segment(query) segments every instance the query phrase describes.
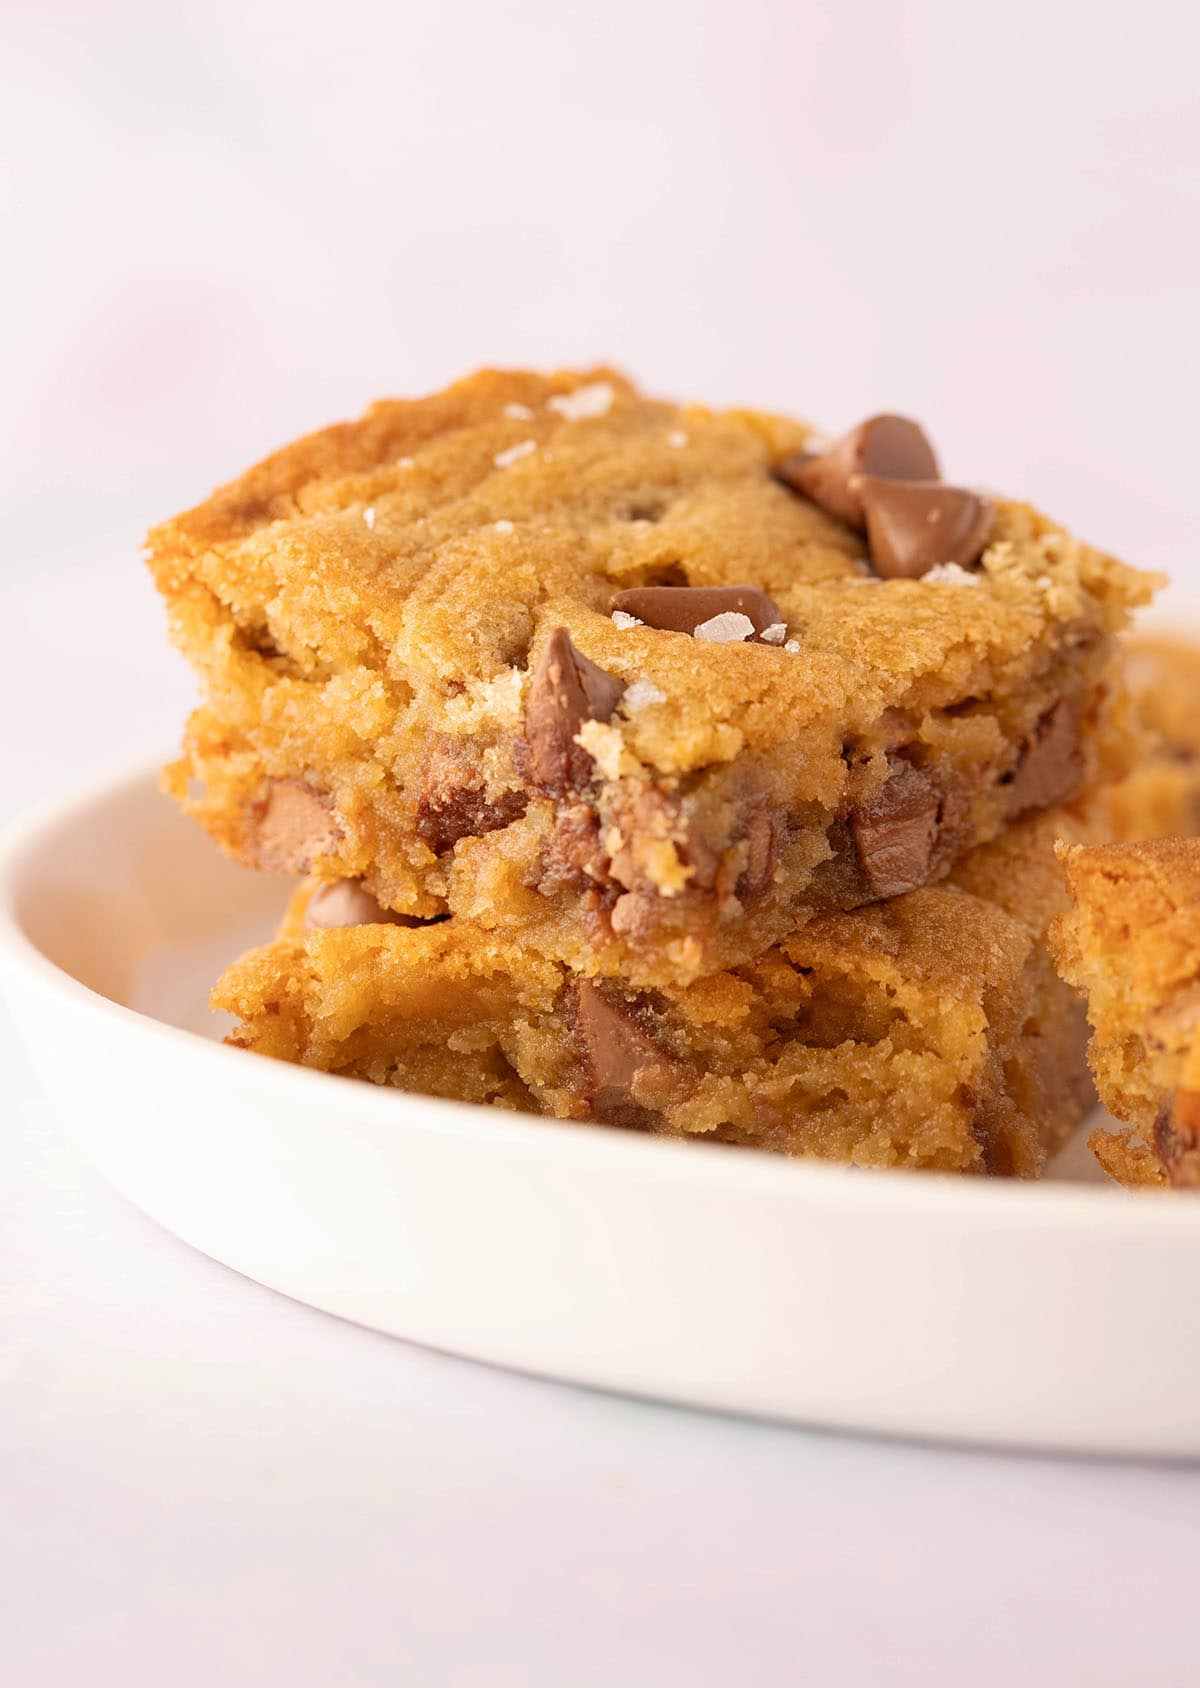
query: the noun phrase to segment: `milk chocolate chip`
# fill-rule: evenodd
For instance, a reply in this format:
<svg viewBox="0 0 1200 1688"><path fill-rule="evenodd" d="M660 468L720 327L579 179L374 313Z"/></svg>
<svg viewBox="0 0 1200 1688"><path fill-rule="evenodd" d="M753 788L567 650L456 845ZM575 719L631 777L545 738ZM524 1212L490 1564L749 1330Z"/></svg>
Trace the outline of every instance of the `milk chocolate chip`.
<svg viewBox="0 0 1200 1688"><path fill-rule="evenodd" d="M592 757L573 739L586 720L609 721L626 686L575 650L564 627L551 632L532 677L525 710L524 730L527 778L532 786L557 797L584 787L592 777Z"/></svg>
<svg viewBox="0 0 1200 1688"><path fill-rule="evenodd" d="M761 803L751 810L745 825L744 839L747 849L746 863L736 885L737 894L744 898L760 896L773 881L778 854L778 834L775 822L765 803Z"/></svg>
<svg viewBox="0 0 1200 1688"><path fill-rule="evenodd" d="M939 798L928 772L904 766L892 774L878 793L867 803L858 807L850 816L850 826L860 866L874 898L889 898L923 886L928 879L932 855L938 834Z"/></svg>
<svg viewBox="0 0 1200 1688"><path fill-rule="evenodd" d="M576 1023L587 1087L587 1098L596 1117L614 1124L635 1125L646 1123L644 1117L677 1093L684 1075L683 1068L644 1031L627 1005L617 1003L586 979L577 986L575 1009Z"/></svg>
<svg viewBox="0 0 1200 1688"><path fill-rule="evenodd" d="M884 414L867 419L822 454L798 453L782 460L776 471L778 478L851 526L862 528L864 521L861 481L863 476L876 476L898 481L937 481L941 472L933 449L919 424L901 416Z"/></svg>
<svg viewBox="0 0 1200 1688"><path fill-rule="evenodd" d="M374 924L421 925L424 921L386 910L360 880L346 879L319 886L307 906L303 923L308 930L327 930Z"/></svg>
<svg viewBox="0 0 1200 1688"><path fill-rule="evenodd" d="M342 830L335 816L331 799L301 780L283 779L272 782L266 796L252 808L247 853L253 865L266 870L299 873L309 873L318 858L335 853L343 839Z"/></svg>
<svg viewBox="0 0 1200 1688"><path fill-rule="evenodd" d="M1024 744L1009 783L1008 811L1010 816L1060 803L1075 793L1083 774L1083 757L1080 749L1078 723L1075 712L1066 700L1059 699L1041 718Z"/></svg>
<svg viewBox="0 0 1200 1688"><path fill-rule="evenodd" d="M777 606L768 595L753 586L735 586L717 587L663 586L626 589L618 593L612 601L612 610L629 614L653 629L696 635L699 630L723 615L744 616L752 625L753 640L759 643L766 628L780 625L783 619ZM737 638L746 637L752 629L731 635ZM719 636L725 629L714 630Z"/></svg>
<svg viewBox="0 0 1200 1688"><path fill-rule="evenodd" d="M971 491L934 482L901 481L865 476L859 481L872 567L883 578L919 578L937 565L956 564L964 569L976 562L987 544L994 517L989 503Z"/></svg>
<svg viewBox="0 0 1200 1688"><path fill-rule="evenodd" d="M415 827L418 835L439 856L464 837L482 835L507 827L525 812L528 799L523 791L512 789L490 795L479 782L481 777L476 764L452 743L434 742L429 750L422 791L417 805Z"/></svg>

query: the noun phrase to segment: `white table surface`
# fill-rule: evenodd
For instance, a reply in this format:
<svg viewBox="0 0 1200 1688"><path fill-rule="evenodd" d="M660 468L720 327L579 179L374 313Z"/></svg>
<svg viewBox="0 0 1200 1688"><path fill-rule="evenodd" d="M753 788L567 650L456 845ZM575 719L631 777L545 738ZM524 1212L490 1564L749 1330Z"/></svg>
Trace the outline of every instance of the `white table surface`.
<svg viewBox="0 0 1200 1688"><path fill-rule="evenodd" d="M392 1341L293 1304L187 1249L109 1191L51 1120L10 1036L0 1027L0 1681L18 1688L89 1682L144 1688L226 1685L495 1685L879 1683L1181 1683L1195 1681L1194 1605L1200 1471L917 1448L712 1418L510 1375ZM170 743L191 688L162 641L157 607L136 566L133 532L0 585L0 622L9 632L0 678L0 717L19 728L5 745L0 804L7 813L134 746ZM122 627L120 661L91 645L94 628Z"/></svg>

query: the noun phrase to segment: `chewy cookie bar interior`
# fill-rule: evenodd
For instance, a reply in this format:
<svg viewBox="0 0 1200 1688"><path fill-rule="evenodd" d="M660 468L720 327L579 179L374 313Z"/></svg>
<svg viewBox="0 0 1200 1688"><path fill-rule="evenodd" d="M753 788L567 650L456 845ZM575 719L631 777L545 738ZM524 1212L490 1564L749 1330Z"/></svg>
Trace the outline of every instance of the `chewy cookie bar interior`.
<svg viewBox="0 0 1200 1688"><path fill-rule="evenodd" d="M1077 816L1051 813L1027 820L964 860L950 880L860 910L816 917L752 962L681 985L641 990L624 980L589 977L455 918L418 927L387 920L359 887L307 886L297 894L280 938L236 962L216 987L213 1001L241 1022L230 1041L263 1054L386 1085L547 1114L582 1123L600 1122L859 1164L1033 1176L1082 1118L1090 1102L1084 1058L1086 1027L1076 995L1054 974L1043 939L1047 923L1065 901L1053 854L1056 836L1081 833Z"/></svg>
<svg viewBox="0 0 1200 1688"><path fill-rule="evenodd" d="M1112 684L1113 633L1150 591L1147 579L1080 543L1029 508L945 484L921 430L897 417L877 417L832 446L778 417L651 402L611 371L553 375L485 372L423 401L379 403L363 419L297 442L150 536L150 559L177 642L198 671L205 694L170 785L226 849L252 865L362 882L385 909L426 921L450 915L575 971L668 989L756 960L808 918L897 896L940 880L968 850L1121 769L1128 747Z"/></svg>

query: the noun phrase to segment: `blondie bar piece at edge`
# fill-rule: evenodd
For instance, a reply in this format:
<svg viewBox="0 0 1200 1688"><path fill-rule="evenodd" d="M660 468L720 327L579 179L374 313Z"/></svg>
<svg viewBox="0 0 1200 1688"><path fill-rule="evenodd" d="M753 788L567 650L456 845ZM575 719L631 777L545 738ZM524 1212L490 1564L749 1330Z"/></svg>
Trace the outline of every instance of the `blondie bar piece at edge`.
<svg viewBox="0 0 1200 1688"><path fill-rule="evenodd" d="M1072 846L1063 850L1063 867L1074 906L1053 923L1052 944L1062 976L1086 992L1093 1033L1088 1055L1102 1102L1126 1128L1118 1133L1094 1132L1089 1144L1110 1175L1127 1185L1174 1185L1200 1189L1200 840L1166 839L1097 847Z"/></svg>
<svg viewBox="0 0 1200 1688"><path fill-rule="evenodd" d="M484 372L423 401L377 403L363 419L298 441L150 536L150 561L178 644L199 672L205 696L169 785L226 849L251 865L363 882L385 908L426 919L450 913L577 970L671 986L756 958L812 914L878 901L941 879L962 855L1015 821L1122 771L1125 742L1112 690L1112 636L1153 583L1069 536L1030 508L944 484L921 430L897 417L875 417L829 449L802 425L754 413L650 402L610 371L552 375Z"/></svg>
<svg viewBox="0 0 1200 1688"><path fill-rule="evenodd" d="M1051 813L1027 819L960 863L950 880L855 911L815 917L753 963L654 991L580 974L501 935L451 919L421 927L388 922L360 886L308 886L296 894L280 940L247 954L217 983L212 1002L241 1021L230 1041L251 1051L384 1085L555 1116L583 1125L601 1123L858 1164L1034 1177L1090 1107L1082 1006L1051 966L1043 932L1066 900L1053 855L1057 835L1080 836L1079 817Z"/></svg>
<svg viewBox="0 0 1200 1688"><path fill-rule="evenodd" d="M1158 634L1138 633L1126 640L1126 679L1136 713L1150 741L1130 773L1111 788L1112 834L1119 841L1200 835L1200 644Z"/></svg>

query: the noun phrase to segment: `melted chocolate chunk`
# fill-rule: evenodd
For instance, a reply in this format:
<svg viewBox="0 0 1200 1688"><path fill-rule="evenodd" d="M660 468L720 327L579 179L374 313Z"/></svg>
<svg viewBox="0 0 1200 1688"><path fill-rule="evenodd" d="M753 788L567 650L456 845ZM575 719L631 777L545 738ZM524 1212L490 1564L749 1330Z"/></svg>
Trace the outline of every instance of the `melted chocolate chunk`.
<svg viewBox="0 0 1200 1688"><path fill-rule="evenodd" d="M641 1126L672 1092L677 1092L685 1069L642 1028L629 1004L617 1002L586 979L577 984L575 1018L589 1104L595 1116L612 1124Z"/></svg>
<svg viewBox="0 0 1200 1688"><path fill-rule="evenodd" d="M307 930L331 930L371 924L391 924L412 927L436 923L441 917L428 921L412 916L392 912L384 908L360 880L346 879L319 886L309 902L304 915L304 925Z"/></svg>
<svg viewBox="0 0 1200 1688"><path fill-rule="evenodd" d="M478 767L454 740L435 740L430 748L422 791L416 809L415 829L421 838L438 855L453 847L462 837L478 836L504 828L525 813L528 798L523 791L512 789L491 795L483 788Z"/></svg>
<svg viewBox="0 0 1200 1688"><path fill-rule="evenodd" d="M931 776L923 770L905 766L898 769L868 803L860 806L850 816L850 829L862 872L873 897L883 900L917 888L926 883L938 834L939 797Z"/></svg>
<svg viewBox="0 0 1200 1688"><path fill-rule="evenodd" d="M986 546L993 524L992 506L973 492L933 482L906 482L866 476L861 479L861 491L871 563L876 573L885 578L919 578L936 566L952 564L967 568L976 562Z"/></svg>
<svg viewBox="0 0 1200 1688"><path fill-rule="evenodd" d="M1031 809L1040 809L1064 801L1074 794L1082 778L1084 766L1075 711L1065 699L1061 699L1043 715L1022 747L1019 759L1007 781L1009 793L1009 815L1015 816Z"/></svg>
<svg viewBox="0 0 1200 1688"><path fill-rule="evenodd" d="M559 797L586 787L592 776L593 758L573 740L586 720L609 721L626 686L576 651L564 627L551 632L533 674L526 704L524 728L527 778L534 789Z"/></svg>
<svg viewBox="0 0 1200 1688"><path fill-rule="evenodd" d="M611 859L610 871L612 878L629 889L644 890L657 897L657 887L645 879L635 846L638 840L671 840L681 862L691 870L685 894L700 890L711 890L715 885L720 863L720 854L691 822L680 797L653 786L637 786L630 792L618 792L612 806L612 818L623 841Z"/></svg>
<svg viewBox="0 0 1200 1688"><path fill-rule="evenodd" d="M884 414L869 418L821 454L800 452L782 460L776 471L776 477L852 527L864 526L862 477L873 476L895 481L937 481L940 473L934 450L919 424L901 416Z"/></svg>
<svg viewBox="0 0 1200 1688"><path fill-rule="evenodd" d="M480 789L462 788L448 795L443 802L433 807L422 802L417 811L415 829L418 835L439 856L465 837L476 837L502 829L523 815L527 806L526 795L518 791L508 791L493 799Z"/></svg>
<svg viewBox="0 0 1200 1688"><path fill-rule="evenodd" d="M547 893L562 889L580 890L605 882L608 877L608 857L601 844L599 818L594 808L585 803L576 803L559 809L542 859L542 876L538 887Z"/></svg>
<svg viewBox="0 0 1200 1688"><path fill-rule="evenodd" d="M613 598L611 609L632 615L651 628L694 635L698 629L721 615L732 614L745 616L752 624L754 641L759 642L765 629L782 623L783 618L777 606L767 594L752 586L700 587L680 586L655 586L622 590Z"/></svg>
<svg viewBox="0 0 1200 1688"><path fill-rule="evenodd" d="M747 860L736 886L738 896L745 899L761 895L772 883L778 855L778 829L765 802L752 809L746 822L744 840L747 846Z"/></svg>
<svg viewBox="0 0 1200 1688"><path fill-rule="evenodd" d="M335 853L343 840L343 832L334 812L332 800L303 780L283 779L272 782L266 794L251 808L247 855L254 866L266 870L308 874L319 858Z"/></svg>

